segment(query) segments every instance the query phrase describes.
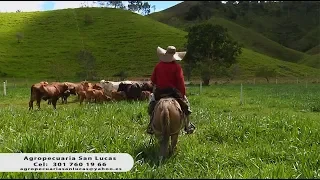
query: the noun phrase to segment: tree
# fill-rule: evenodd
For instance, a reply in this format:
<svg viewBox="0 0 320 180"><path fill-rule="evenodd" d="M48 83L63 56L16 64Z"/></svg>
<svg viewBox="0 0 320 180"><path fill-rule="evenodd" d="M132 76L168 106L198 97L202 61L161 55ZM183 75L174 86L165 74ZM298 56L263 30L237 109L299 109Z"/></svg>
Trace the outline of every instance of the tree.
<svg viewBox="0 0 320 180"><path fill-rule="evenodd" d="M153 12L155 12L156 8L156 6L154 5L150 7L153 8Z"/></svg>
<svg viewBox="0 0 320 180"><path fill-rule="evenodd" d="M119 77L120 79L120 81L124 81L128 76L128 73L125 71L121 71L119 72L114 74L113 77Z"/></svg>
<svg viewBox="0 0 320 180"><path fill-rule="evenodd" d="M122 2L123 1L97 1L100 6L105 7L111 6L115 8L123 8L124 6Z"/></svg>
<svg viewBox="0 0 320 180"><path fill-rule="evenodd" d="M186 45L187 49L187 53L185 58L185 62L196 67L200 68L202 78L204 85L209 85L209 82L212 76L224 76L224 69L229 68L232 64L236 63L236 57L241 54L241 49L240 45L236 42L232 40L226 29L219 25L215 25L208 23L203 23L201 24L195 25L190 28L187 36L186 36L188 40Z"/></svg>
<svg viewBox="0 0 320 180"><path fill-rule="evenodd" d="M236 79L237 76L238 78L241 74L241 70L239 66L239 64L233 64L230 68L230 76L231 80Z"/></svg>
<svg viewBox="0 0 320 180"><path fill-rule="evenodd" d="M184 72L187 80L190 81L192 73L193 68L191 64L185 63L183 65Z"/></svg>
<svg viewBox="0 0 320 180"><path fill-rule="evenodd" d="M89 14L85 14L84 19L84 21L85 25L89 25L93 23L93 19L91 15Z"/></svg>
<svg viewBox="0 0 320 180"><path fill-rule="evenodd" d="M19 44L21 41L24 37L25 36L21 33L19 31L16 35L16 37Z"/></svg>
<svg viewBox="0 0 320 180"><path fill-rule="evenodd" d="M114 8L120 7L119 8L124 6L122 2L123 1L107 1L108 3L107 4L111 6L114 6Z"/></svg>
<svg viewBox="0 0 320 180"><path fill-rule="evenodd" d="M142 13L145 15L151 14L149 13L151 12L150 7L151 7L149 3L148 2L144 2L142 6Z"/></svg>
<svg viewBox="0 0 320 180"><path fill-rule="evenodd" d="M93 54L89 50L83 49L79 51L78 55L78 59L83 70L81 73L81 74L85 76L86 79L93 79L96 75L95 69L96 65L96 60ZM83 78L85 77L80 77Z"/></svg>
<svg viewBox="0 0 320 180"><path fill-rule="evenodd" d="M128 10L132 11L133 12L139 12L142 8L143 4L142 1L128 1Z"/></svg>
<svg viewBox="0 0 320 180"><path fill-rule="evenodd" d="M201 7L200 5L194 5L196 6L192 6L186 14L185 19L185 20L189 20L190 21L194 20L198 18L201 18L201 10L202 12Z"/></svg>
<svg viewBox="0 0 320 180"><path fill-rule="evenodd" d="M256 71L255 76L257 77L261 77L266 79L269 84L269 78L271 77L275 77L277 73L275 69L272 69L266 66L263 66L261 67Z"/></svg>

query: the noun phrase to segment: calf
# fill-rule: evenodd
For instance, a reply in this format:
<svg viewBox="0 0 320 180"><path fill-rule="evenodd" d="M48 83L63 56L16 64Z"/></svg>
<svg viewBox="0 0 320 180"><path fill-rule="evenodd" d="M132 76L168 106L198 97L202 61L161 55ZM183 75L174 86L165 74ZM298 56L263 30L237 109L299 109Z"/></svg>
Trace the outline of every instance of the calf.
<svg viewBox="0 0 320 180"><path fill-rule="evenodd" d="M81 94L83 95L82 91L86 90L87 88L91 87L91 83L88 83L87 81L83 81L79 83L74 83L76 87L75 88L75 92L77 95L77 99L80 100L81 98Z"/></svg>
<svg viewBox="0 0 320 180"><path fill-rule="evenodd" d="M86 93L88 92L84 91L79 91L78 93L80 104L81 106L82 102L86 99Z"/></svg>
<svg viewBox="0 0 320 180"><path fill-rule="evenodd" d="M149 91L143 91L142 90L141 95L139 100L146 101L144 100L149 100L149 98L151 94Z"/></svg>
<svg viewBox="0 0 320 180"><path fill-rule="evenodd" d="M102 89L98 90L97 89L93 89L93 97L96 103L97 102L110 101L111 99L109 96L105 95L103 90Z"/></svg>
<svg viewBox="0 0 320 180"><path fill-rule="evenodd" d="M111 99L115 101L119 101L124 100L126 99L126 95L124 91L118 91L120 92L113 90L111 93Z"/></svg>
<svg viewBox="0 0 320 180"><path fill-rule="evenodd" d="M67 98L70 96L71 92L70 90L65 90L67 91L63 92L62 97L61 95L62 104L67 104ZM50 105L52 103L52 99L50 99L52 98L48 99L48 104Z"/></svg>

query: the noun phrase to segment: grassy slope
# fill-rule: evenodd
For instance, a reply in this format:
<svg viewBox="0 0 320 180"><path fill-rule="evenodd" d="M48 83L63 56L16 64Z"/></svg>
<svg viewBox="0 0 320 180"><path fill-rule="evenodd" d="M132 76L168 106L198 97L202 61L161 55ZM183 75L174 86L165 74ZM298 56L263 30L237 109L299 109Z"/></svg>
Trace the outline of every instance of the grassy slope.
<svg viewBox="0 0 320 180"><path fill-rule="evenodd" d="M297 41L297 42L292 45L293 48L298 49L301 51L306 51L315 47L320 43L320 27L317 27L310 31L303 37Z"/></svg>
<svg viewBox="0 0 320 180"><path fill-rule="evenodd" d="M186 33L177 29L131 12L115 9L92 8L88 9L62 10L53 11L25 13L0 13L1 22L0 37L0 71L7 73L9 76L24 77L48 77L48 74L57 72L57 69L50 71L50 62L60 63L65 70L61 72L68 76L74 76L75 72L79 70L79 66L77 60L77 53L82 49L82 38L85 45L88 49L92 51L97 60L97 69L100 76L110 76L122 70L126 71L132 76L141 76L150 74L154 65L157 61L156 53L156 47L159 46L165 47L169 44L174 44L178 47L184 43L184 37ZM94 23L88 26L84 26L84 14L87 12L93 17ZM18 44L15 38L15 32L24 32L24 39L22 43ZM74 11L78 20L75 19ZM77 21L79 27L79 32L77 26Z"/></svg>
<svg viewBox="0 0 320 180"><path fill-rule="evenodd" d="M182 47L186 40L185 38L186 32L177 29L130 12L116 9L109 9L95 8L93 9L62 10L45 12L23 13L14 13L0 14L1 21L1 25L5 27L0 29L0 71L6 73L11 77L46 78L51 78L58 74L70 78L74 77L76 72L80 70L76 57L78 52L82 47L82 37L86 47L92 51L97 60L97 69L99 77L111 76L119 71L124 70L128 72L130 76L142 76L150 74L157 60L155 49L158 45L164 47L170 44L174 44L177 48ZM317 73L315 69L284 62L244 49L244 52L239 59L244 71L244 76L252 76L258 64L263 65L273 66L272 62L278 62L275 64L282 64L297 73L293 74L283 70L281 74L285 76L299 76L307 72L313 75ZM85 12L87 12L93 17L94 23L89 26L85 26L83 21ZM15 32L24 32L24 39L22 43L18 44L15 38ZM52 64L61 64L59 68L52 68ZM79 31L75 20L74 11L78 20ZM262 57L258 60L257 61L257 57Z"/></svg>
<svg viewBox="0 0 320 180"><path fill-rule="evenodd" d="M314 67L319 68L320 68L320 53L313 55L306 58L301 61L300 63L303 64Z"/></svg>

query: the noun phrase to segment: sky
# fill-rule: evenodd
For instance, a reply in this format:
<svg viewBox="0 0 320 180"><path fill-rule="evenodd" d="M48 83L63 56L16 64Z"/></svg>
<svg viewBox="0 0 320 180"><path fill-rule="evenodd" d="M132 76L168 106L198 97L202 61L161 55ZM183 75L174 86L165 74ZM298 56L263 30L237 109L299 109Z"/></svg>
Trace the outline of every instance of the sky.
<svg viewBox="0 0 320 180"><path fill-rule="evenodd" d="M17 12L15 11L20 10L23 12L41 11L52 10L61 9L74 8L78 8L80 7L82 2L88 2L91 4L92 1L41 1L0 1L0 12ZM147 1L151 6L155 5L155 8L156 6L155 12L157 12L165 9L175 5L184 1ZM151 8L151 13L154 12L154 8ZM124 4L127 5L127 1L124 1Z"/></svg>

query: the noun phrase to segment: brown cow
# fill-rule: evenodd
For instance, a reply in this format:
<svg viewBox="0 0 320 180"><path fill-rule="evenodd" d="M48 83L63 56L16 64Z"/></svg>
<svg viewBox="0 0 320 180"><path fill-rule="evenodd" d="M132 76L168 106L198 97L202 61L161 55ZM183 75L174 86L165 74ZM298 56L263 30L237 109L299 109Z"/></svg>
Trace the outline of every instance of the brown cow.
<svg viewBox="0 0 320 180"><path fill-rule="evenodd" d="M86 94L87 92L83 90L84 91L79 91L78 93L80 104L81 106L82 102L86 99Z"/></svg>
<svg viewBox="0 0 320 180"><path fill-rule="evenodd" d="M103 89L101 85L99 84L101 83L96 83L91 87L94 89L98 90L102 90Z"/></svg>
<svg viewBox="0 0 320 180"><path fill-rule="evenodd" d="M83 95L83 92L81 91L84 91L90 87L92 87L92 84L87 82L88 81L83 81L79 83L74 83L76 86L75 90L77 95L77 99L79 100L81 99L81 95Z"/></svg>
<svg viewBox="0 0 320 180"><path fill-rule="evenodd" d="M149 98L151 94L149 91L143 91L142 90L141 95L139 100L146 101L144 100L149 100Z"/></svg>
<svg viewBox="0 0 320 180"><path fill-rule="evenodd" d="M34 84L31 87L31 94L29 104L29 110L33 109L33 103L36 99L37 103L38 109L40 109L40 104L41 100L44 96L44 95L40 90L40 86L43 85L48 85L48 82L44 81L40 81L42 82Z"/></svg>
<svg viewBox="0 0 320 180"><path fill-rule="evenodd" d="M119 91L119 92L114 90L111 92L111 96L112 100L118 101L125 100L126 99L126 95L124 91Z"/></svg>
<svg viewBox="0 0 320 180"><path fill-rule="evenodd" d="M153 89L153 83L150 81L146 81L148 82L143 82L141 86L141 90L144 91L148 91L152 93Z"/></svg>
<svg viewBox="0 0 320 180"><path fill-rule="evenodd" d="M67 104L67 99L71 94L76 95L76 86L78 86L74 83L66 82L63 83L67 84L68 88L69 89L64 92L63 93L61 97L62 101L62 104ZM50 98L45 98L47 97L43 98L44 100L48 99L48 104L51 104L52 103L52 99ZM52 82L51 85L57 84L57 83L59 84L60 82Z"/></svg>
<svg viewBox="0 0 320 180"><path fill-rule="evenodd" d="M63 92L62 97L61 95L62 104L67 104L67 99L70 95L71 94L72 94L70 90L65 90L67 91ZM49 105L52 104L52 99L50 99L52 98L48 99L48 103Z"/></svg>
<svg viewBox="0 0 320 180"><path fill-rule="evenodd" d="M110 101L111 99L109 96L105 95L103 90L102 89L98 90L97 89L93 89L93 97L96 103L97 102Z"/></svg>
<svg viewBox="0 0 320 180"><path fill-rule="evenodd" d="M43 93L45 97L50 98L52 101L53 108L56 109L56 105L57 101L61 96L62 98L63 93L68 90L68 86L67 83L58 83L56 82L49 85L50 84L41 84L39 89L41 93Z"/></svg>

